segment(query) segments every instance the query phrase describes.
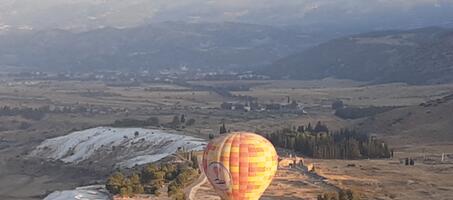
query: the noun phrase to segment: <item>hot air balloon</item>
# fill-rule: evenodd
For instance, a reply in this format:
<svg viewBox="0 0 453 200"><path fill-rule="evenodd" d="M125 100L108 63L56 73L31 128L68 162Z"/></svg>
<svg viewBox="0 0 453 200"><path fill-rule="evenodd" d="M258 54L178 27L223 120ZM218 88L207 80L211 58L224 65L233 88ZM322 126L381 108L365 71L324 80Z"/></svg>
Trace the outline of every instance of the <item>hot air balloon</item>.
<svg viewBox="0 0 453 200"><path fill-rule="evenodd" d="M275 148L268 140L261 136L253 133L241 132L236 132L218 137L212 140L207 146L204 152L202 166L205 174L219 196L224 200L258 200L270 184L277 170L278 162L278 157Z"/></svg>

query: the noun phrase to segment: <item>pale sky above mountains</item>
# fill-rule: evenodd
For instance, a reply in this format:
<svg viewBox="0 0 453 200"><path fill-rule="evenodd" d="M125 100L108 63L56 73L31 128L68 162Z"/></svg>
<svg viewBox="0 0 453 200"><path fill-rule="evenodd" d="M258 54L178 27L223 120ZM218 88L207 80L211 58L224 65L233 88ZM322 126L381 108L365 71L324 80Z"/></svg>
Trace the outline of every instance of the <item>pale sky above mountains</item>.
<svg viewBox="0 0 453 200"><path fill-rule="evenodd" d="M0 0L0 29L6 29L12 27L26 29L42 29L57 28L81 30L106 26L125 27L135 26L148 23L164 21L174 21L178 20L191 22L220 21L233 21L249 23L277 25L318 25L323 24L327 25L344 24L349 25L365 23L377 23L376 27L385 26L396 26L401 23L412 23L411 26L450 23L453 18L453 0Z"/></svg>

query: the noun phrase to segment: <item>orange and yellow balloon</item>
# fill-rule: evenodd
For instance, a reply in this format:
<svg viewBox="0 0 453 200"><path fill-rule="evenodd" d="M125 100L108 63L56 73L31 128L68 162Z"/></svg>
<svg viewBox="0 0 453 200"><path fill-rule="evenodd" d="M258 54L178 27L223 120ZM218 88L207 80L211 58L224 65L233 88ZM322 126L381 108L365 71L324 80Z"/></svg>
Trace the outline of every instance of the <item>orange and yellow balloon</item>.
<svg viewBox="0 0 453 200"><path fill-rule="evenodd" d="M241 132L237 132L218 137L212 140L207 146L204 152L203 159L203 169L209 181L213 186L218 195L224 200L258 200L270 184L277 170L278 158L275 148L268 140L261 136L253 133Z"/></svg>

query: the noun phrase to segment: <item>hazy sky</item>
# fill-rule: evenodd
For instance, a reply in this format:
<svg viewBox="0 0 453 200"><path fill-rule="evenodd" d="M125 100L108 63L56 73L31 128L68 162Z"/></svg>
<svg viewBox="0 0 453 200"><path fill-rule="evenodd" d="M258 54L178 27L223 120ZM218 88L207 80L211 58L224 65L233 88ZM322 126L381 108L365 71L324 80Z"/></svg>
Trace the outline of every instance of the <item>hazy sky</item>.
<svg viewBox="0 0 453 200"><path fill-rule="evenodd" d="M453 19L453 0L0 0L0 29L10 26L16 27L41 29L52 28L65 28L69 29L90 28L102 26L131 26L158 21L178 20L189 21L235 21L251 23L279 25L284 24L297 24L301 25L329 23L367 19L374 21L384 17L384 20L390 20L395 16L418 23L417 20L425 21L429 18L440 23Z"/></svg>

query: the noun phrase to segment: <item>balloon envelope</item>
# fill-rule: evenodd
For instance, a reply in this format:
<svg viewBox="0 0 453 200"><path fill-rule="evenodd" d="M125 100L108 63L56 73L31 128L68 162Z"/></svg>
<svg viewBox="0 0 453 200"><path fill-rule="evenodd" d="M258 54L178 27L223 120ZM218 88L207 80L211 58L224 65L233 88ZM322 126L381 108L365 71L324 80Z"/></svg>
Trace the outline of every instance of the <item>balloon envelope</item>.
<svg viewBox="0 0 453 200"><path fill-rule="evenodd" d="M239 132L228 134L214 139L208 144L204 152L203 159L203 170L209 181L213 186L217 194L224 200L258 200L264 192L271 182L277 170L278 158L275 148L268 140L261 136L253 133Z"/></svg>

